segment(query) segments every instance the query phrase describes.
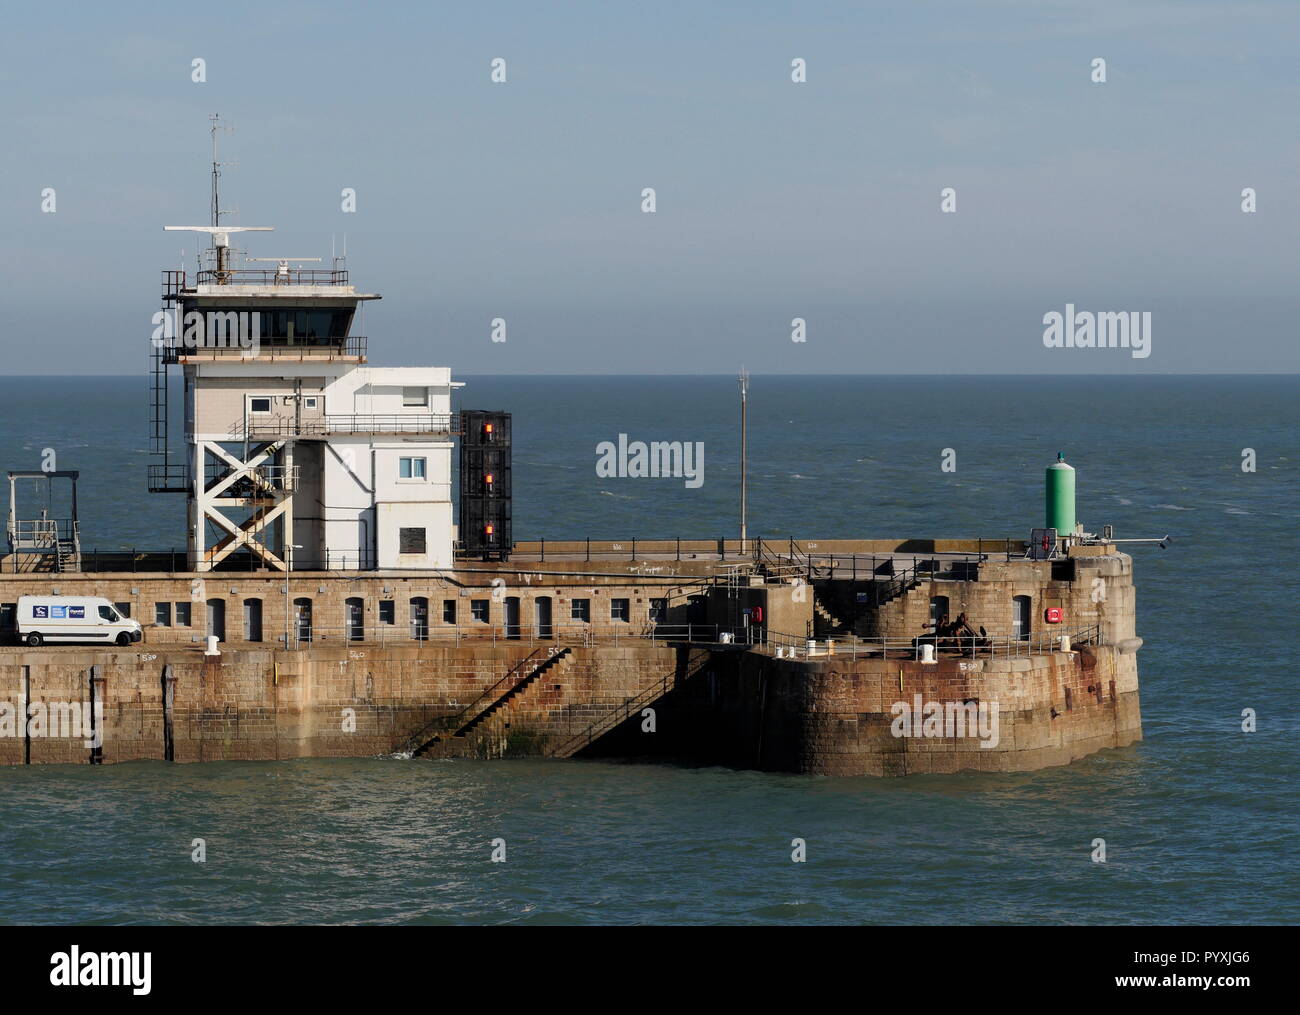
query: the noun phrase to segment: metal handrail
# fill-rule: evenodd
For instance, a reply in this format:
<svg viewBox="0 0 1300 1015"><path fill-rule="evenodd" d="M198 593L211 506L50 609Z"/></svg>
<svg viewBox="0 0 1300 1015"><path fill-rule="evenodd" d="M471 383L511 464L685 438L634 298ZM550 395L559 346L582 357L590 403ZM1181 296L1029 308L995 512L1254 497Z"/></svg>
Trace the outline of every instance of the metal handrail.
<svg viewBox="0 0 1300 1015"><path fill-rule="evenodd" d="M430 741L437 732L459 731L465 725L462 721L468 716L475 719L489 703L509 692L503 691L497 696L498 690L544 649L536 648L510 668L502 678L482 693L471 703L454 716L441 716L433 719L408 739L398 753L414 753ZM561 652L568 650L561 649L550 654L529 672L530 676ZM517 680L510 690L523 681Z"/></svg>
<svg viewBox="0 0 1300 1015"><path fill-rule="evenodd" d="M851 636L818 640L765 630L762 642L769 648L792 649L796 657L801 654L814 656L825 655L843 656L855 660L858 656L887 659L892 651L919 662L923 645L935 643L924 635L914 638L899 638ZM982 646L971 640L971 645L955 650L943 647L937 648L936 657L947 655L972 658L985 657L1018 657L1057 651L1062 636L1068 637L1072 645L1101 645L1101 628L1098 623L1068 631L1035 631L1029 639L987 638Z"/></svg>
<svg viewBox="0 0 1300 1015"><path fill-rule="evenodd" d="M78 534L77 523L72 519L15 519L7 524L7 534L9 542L16 548L52 547L62 541L75 540Z"/></svg>
<svg viewBox="0 0 1300 1015"><path fill-rule="evenodd" d="M201 270L196 273L196 284L251 285L348 285L348 271L344 269L290 268L285 273L277 269L237 268L220 270ZM184 286L184 272L180 280Z"/></svg>
<svg viewBox="0 0 1300 1015"><path fill-rule="evenodd" d="M304 339L291 342L286 339L267 337L259 338L256 347L207 345L187 346L175 340L161 347L162 361L167 364L178 364L182 357L199 356L215 358L228 357L234 359L286 359L355 358L366 359L368 352L368 337L354 336Z"/></svg>
<svg viewBox="0 0 1300 1015"><path fill-rule="evenodd" d="M440 435L451 433L452 415L443 413L407 414L330 414L314 418L297 418L286 416L275 416L265 420L247 416L235 421L228 432L231 439L243 439L247 437L282 437L311 435L377 433L433 434Z"/></svg>

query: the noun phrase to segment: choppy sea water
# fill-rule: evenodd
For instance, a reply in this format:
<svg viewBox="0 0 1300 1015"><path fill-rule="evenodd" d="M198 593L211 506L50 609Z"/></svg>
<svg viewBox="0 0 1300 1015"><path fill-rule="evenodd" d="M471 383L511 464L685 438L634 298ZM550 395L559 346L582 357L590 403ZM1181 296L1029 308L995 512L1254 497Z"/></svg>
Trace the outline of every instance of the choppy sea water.
<svg viewBox="0 0 1300 1015"><path fill-rule="evenodd" d="M1042 469L1062 449L1079 471L1079 515L1090 529L1110 522L1121 537L1174 535L1170 549L1135 548L1144 743L1038 773L837 780L670 766L584 762L426 762L395 759L0 769L0 922L1071 923L1296 923L1299 913L1294 631L1299 378L756 378L750 400L750 535L838 537L1021 535L1040 520ZM730 378L469 378L460 406L514 411L516 538L706 537L735 534L737 388ZM56 448L59 467L82 470L81 511L85 546L159 548L182 544L182 499L145 493L147 388L141 379L0 379L0 443L7 468L39 468L43 448ZM705 485L693 490L674 480L598 478L595 446L622 433L633 439L704 441ZM1242 709L1257 711L1258 733L1240 732ZM1091 841L1106 839L1108 862L1091 863ZM807 863L791 863L792 839L807 841ZM193 839L206 839L207 863L190 861ZM506 863L489 862L495 838L506 840ZM957 472L939 470L945 448L956 451ZM1255 449L1256 472L1241 471L1244 448Z"/></svg>

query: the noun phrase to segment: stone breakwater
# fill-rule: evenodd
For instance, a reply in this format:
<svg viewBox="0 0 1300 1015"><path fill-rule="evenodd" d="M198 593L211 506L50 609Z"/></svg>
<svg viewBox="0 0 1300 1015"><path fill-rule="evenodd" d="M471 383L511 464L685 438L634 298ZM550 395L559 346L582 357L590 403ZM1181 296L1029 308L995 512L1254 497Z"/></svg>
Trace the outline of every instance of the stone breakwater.
<svg viewBox="0 0 1300 1015"><path fill-rule="evenodd" d="M537 650L535 646L411 644L379 647L234 650L212 658L192 650L4 650L0 657L0 763L109 763L146 760L185 762L387 755L406 750L437 757L632 757L837 776L1034 770L1142 739L1134 656L1107 646L1005 659L943 660L936 664L865 658L778 659L766 650L724 650L646 641ZM996 743L975 724L954 737L951 726L899 723L899 704L952 703L994 714ZM20 717L38 706L49 715L68 702L98 725L93 731L50 723L31 731Z"/></svg>

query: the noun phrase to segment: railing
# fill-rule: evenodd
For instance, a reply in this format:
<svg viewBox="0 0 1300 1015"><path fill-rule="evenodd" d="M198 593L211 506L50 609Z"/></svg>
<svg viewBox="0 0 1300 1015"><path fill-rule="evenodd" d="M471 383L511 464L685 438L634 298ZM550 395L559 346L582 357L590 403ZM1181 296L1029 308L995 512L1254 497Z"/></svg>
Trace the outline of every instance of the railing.
<svg viewBox="0 0 1300 1015"><path fill-rule="evenodd" d="M627 623L561 625L557 624L493 624L473 622L469 624L429 624L417 627L406 624L371 624L361 629L345 625L341 627L312 626L306 636L290 636L290 641L335 644L346 643L360 645L434 642L458 644L466 642L537 647L560 645L587 647L600 644L620 644L650 641L722 644L721 634L728 633L716 625L688 624L677 625L647 624L639 626ZM282 633L273 640L284 642ZM362 637L355 636L359 629Z"/></svg>
<svg viewBox="0 0 1300 1015"><path fill-rule="evenodd" d="M635 712L668 694L678 683L675 669L663 674L660 679L637 695L629 698L606 715L598 717L582 731L547 751L549 757L567 758L590 745L606 733L628 719ZM707 654L689 670L683 674L681 683L687 682L708 666L711 660Z"/></svg>
<svg viewBox="0 0 1300 1015"><path fill-rule="evenodd" d="M897 638L846 637L842 639L815 640L769 631L764 633L763 642L768 649L779 649L793 658L812 658L830 656L850 658L891 658L921 660L923 645L935 644L933 636L924 635L915 639ZM1100 645L1100 624L1068 631L1036 631L1027 639L1001 639L997 638L965 639L968 643L958 648L938 647L935 658L998 658L1021 657L1058 651L1062 636L1069 637L1071 645Z"/></svg>
<svg viewBox="0 0 1300 1015"><path fill-rule="evenodd" d="M192 571L186 549L149 550L137 548L106 550L96 548L82 551L81 571L89 573L187 573ZM294 577L300 577L307 572L368 572L376 569L373 552L331 553L321 557L310 557L300 552L295 553L292 560ZM256 574L262 577L276 577L283 581L284 572L268 568L259 557L237 551L224 559L214 568L201 573L215 577L225 574ZM443 572L438 568L410 569Z"/></svg>
<svg viewBox="0 0 1300 1015"><path fill-rule="evenodd" d="M19 519L7 524L7 537L12 548L16 551L27 549L53 549L62 541L75 541L78 537L77 525L72 519Z"/></svg>
<svg viewBox="0 0 1300 1015"><path fill-rule="evenodd" d="M163 363L176 365L185 357L274 360L366 359L368 351L368 339L365 335L329 338L307 339L291 342L285 339L262 337L254 345L246 347L237 343L226 345L187 345L178 339L162 347Z"/></svg>
<svg viewBox="0 0 1300 1015"><path fill-rule="evenodd" d="M247 285L348 285L348 271L340 269L300 268L290 268L286 270L238 268L221 270L201 270L196 273L196 284ZM182 272L182 286L185 279Z"/></svg>
<svg viewBox="0 0 1300 1015"><path fill-rule="evenodd" d="M148 469L148 486L149 492L174 492L187 493L191 490L188 467L184 462L178 463L167 463L149 464Z"/></svg>
<svg viewBox="0 0 1300 1015"><path fill-rule="evenodd" d="M205 484L208 491L234 473L238 474L225 496L239 496L241 490L253 489L294 491L298 483L300 466L267 464L235 469L225 463L208 463L205 470Z"/></svg>
<svg viewBox="0 0 1300 1015"><path fill-rule="evenodd" d="M474 719L483 709L496 700L493 696L508 682L514 679L510 691L522 680L518 676L521 669L545 650L537 647L507 670L505 675L455 716L435 718L410 737L397 753L414 753L432 740L434 736L440 733L454 734L460 731L467 721ZM538 665L529 671L530 676L538 668L551 660L560 651L557 647L556 652L538 661ZM506 691L500 690L500 695L505 695Z"/></svg>
<svg viewBox="0 0 1300 1015"><path fill-rule="evenodd" d="M547 751L548 757L567 758L590 745L597 739L626 720L635 712L664 696L673 688L675 674L669 670L651 686L613 709L610 713L595 720L587 728Z"/></svg>
<svg viewBox="0 0 1300 1015"><path fill-rule="evenodd" d="M616 561L659 560L687 561L692 560L708 561L715 560L749 563L751 554L739 552L740 541L732 539L683 539L679 537L660 539L595 540L588 538L575 540L553 540L548 544L546 539L518 541L512 550L512 557L517 560L546 562L549 553L552 560Z"/></svg>
<svg viewBox="0 0 1300 1015"><path fill-rule="evenodd" d="M375 414L329 415L313 418L296 418L288 416L275 416L267 418L245 417L236 422L229 431L230 437L236 440L336 434L395 434L450 435L452 414L411 413L407 414Z"/></svg>

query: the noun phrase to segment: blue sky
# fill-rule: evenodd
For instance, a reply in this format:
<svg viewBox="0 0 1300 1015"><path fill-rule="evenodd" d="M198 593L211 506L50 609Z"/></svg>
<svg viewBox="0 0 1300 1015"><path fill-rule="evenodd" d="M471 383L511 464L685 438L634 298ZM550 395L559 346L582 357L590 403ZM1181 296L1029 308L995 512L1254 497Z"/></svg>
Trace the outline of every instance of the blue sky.
<svg viewBox="0 0 1300 1015"><path fill-rule="evenodd" d="M1299 10L1294 4L1131 2L629 4L279 4L10 6L0 50L4 149L0 156L0 271L7 319L3 373L144 373L160 268L193 263L193 241L161 227L207 221L208 114L218 112L238 129L223 139L224 203L240 208L232 223L278 227L249 243L250 255L330 256L331 238L346 235L353 280L385 298L365 312L374 364L449 365L459 373L718 373L961 373L1297 372L1295 247ZM1042 316L1071 302L1081 309L1152 311L1153 355L1140 361L1121 350L1045 350ZM941 188L957 189L957 214L939 213ZM490 342L489 321L506 318L508 342ZM1256 188L1259 212L1242 214L1240 191ZM357 189L357 213L340 211L341 188ZM642 187L656 188L657 213L640 212ZM793 317L808 321L807 343L790 342ZM492 58L507 60L507 83L490 82ZM1090 82L1092 58L1107 60L1107 83ZM43 187L56 188L57 213L40 212ZM790 82L793 58L807 60L807 84ZM193 58L207 61L207 82L191 82Z"/></svg>

